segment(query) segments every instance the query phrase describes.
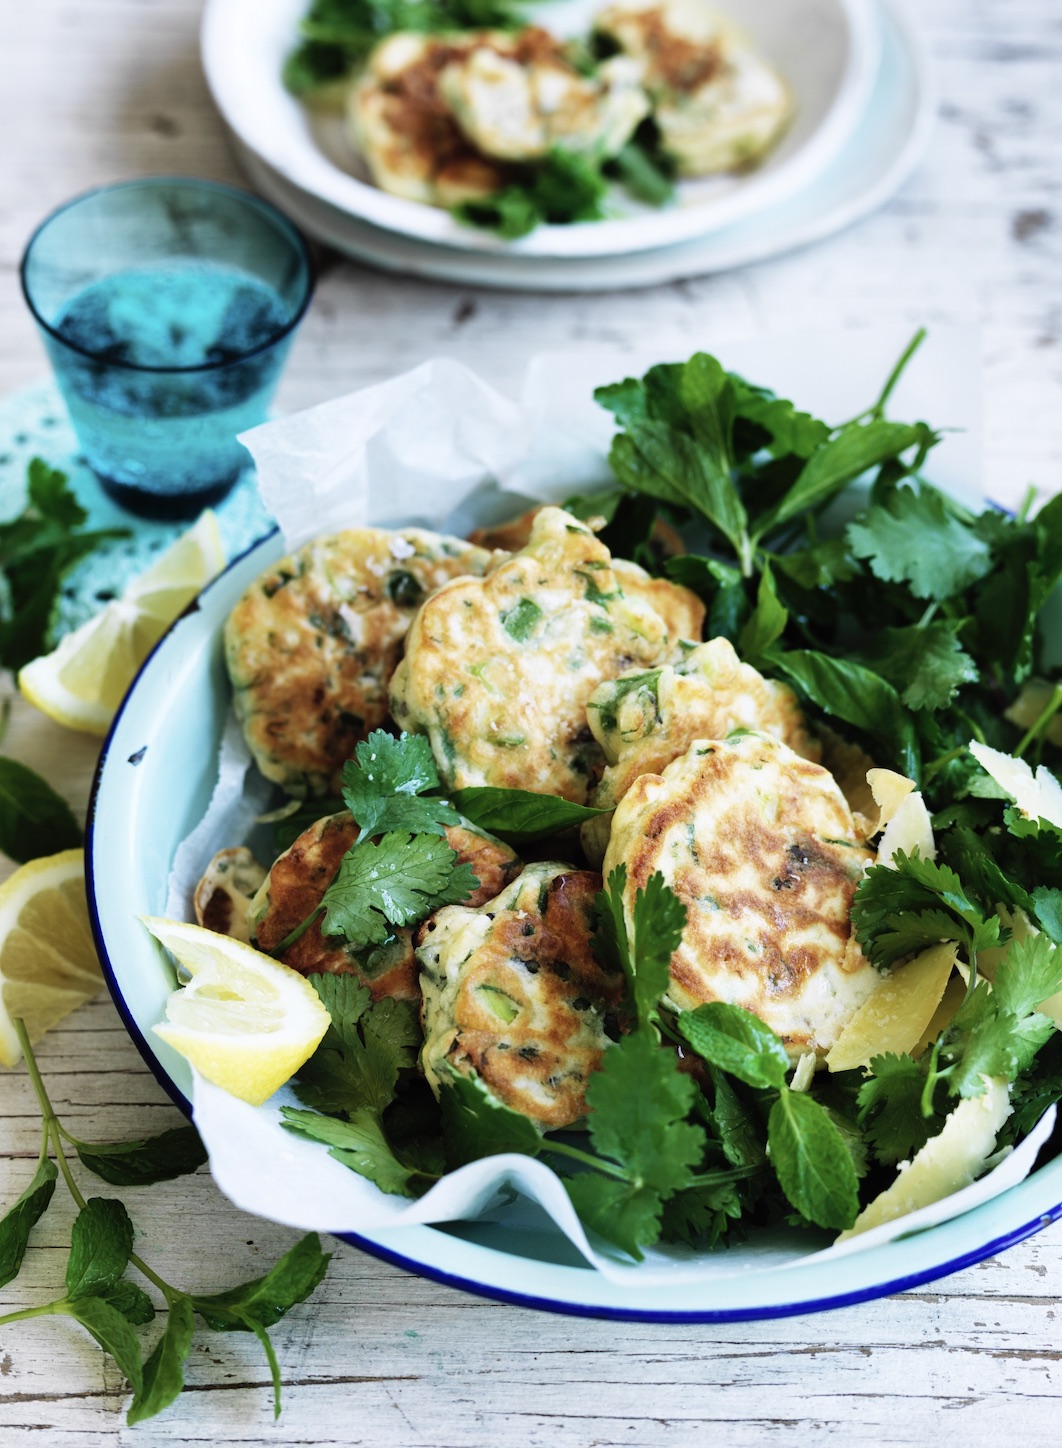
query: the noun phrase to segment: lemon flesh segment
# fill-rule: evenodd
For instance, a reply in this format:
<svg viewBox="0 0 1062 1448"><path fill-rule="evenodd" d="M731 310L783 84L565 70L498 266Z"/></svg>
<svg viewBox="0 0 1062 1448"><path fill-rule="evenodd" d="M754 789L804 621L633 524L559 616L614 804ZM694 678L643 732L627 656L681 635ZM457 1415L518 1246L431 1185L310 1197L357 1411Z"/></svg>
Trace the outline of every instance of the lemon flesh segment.
<svg viewBox="0 0 1062 1448"><path fill-rule="evenodd" d="M22 1056L13 1021L21 1017L32 1043L103 988L103 980L89 925L85 891L83 850L77 849L31 861L15 872L0 888L0 1064L13 1067Z"/></svg>
<svg viewBox="0 0 1062 1448"><path fill-rule="evenodd" d="M310 1058L330 1025L330 1016L310 982L295 971L243 943L195 925L146 916L142 922L190 976L188 983L169 995L166 1021L152 1027L156 1034L188 1060L207 1079L250 1104L261 1105Z"/></svg>
<svg viewBox="0 0 1062 1448"><path fill-rule="evenodd" d="M19 673L19 687L26 698L38 709L64 726L99 735L105 734L141 663L169 626L198 593L225 565L224 551L215 515L208 510L160 556L156 563L128 586L121 596L72 633L65 636L56 649L25 666Z"/></svg>

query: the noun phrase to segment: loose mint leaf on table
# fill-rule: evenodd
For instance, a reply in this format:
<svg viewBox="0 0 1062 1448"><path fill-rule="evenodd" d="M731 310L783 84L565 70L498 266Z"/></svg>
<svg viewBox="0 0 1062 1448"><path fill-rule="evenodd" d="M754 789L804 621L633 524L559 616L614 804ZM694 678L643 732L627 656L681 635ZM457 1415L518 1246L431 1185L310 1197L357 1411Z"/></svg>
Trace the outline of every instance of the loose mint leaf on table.
<svg viewBox="0 0 1062 1448"><path fill-rule="evenodd" d="M399 739L378 729L356 745L354 757L345 764L342 774L342 791L345 804L366 837L398 831L419 834L443 835L445 825L457 823L453 808L445 799L420 797L427 790L439 789L439 780L429 742L424 736L403 734Z"/></svg>
<svg viewBox="0 0 1062 1448"><path fill-rule="evenodd" d="M323 1278L332 1254L322 1252L318 1235L312 1232L303 1237L264 1275L217 1294L192 1296L191 1301L195 1309L211 1329L217 1331L253 1331L257 1328L267 1329L275 1324L293 1307L311 1295Z"/></svg>
<svg viewBox="0 0 1062 1448"><path fill-rule="evenodd" d="M780 1039L756 1016L742 1007L724 1002L711 1002L681 1013L678 1019L678 1029L693 1049L706 1063L730 1074L752 1087L781 1089L785 1084L790 1065L788 1054Z"/></svg>
<svg viewBox="0 0 1062 1448"><path fill-rule="evenodd" d="M947 600L987 575L993 566L992 551L960 509L937 490L922 483L893 487L882 501L876 502L847 528L848 543L856 557L867 559L874 576L886 582L906 583L915 597L927 600Z"/></svg>
<svg viewBox="0 0 1062 1448"><path fill-rule="evenodd" d="M155 1309L149 1297L140 1287L127 1279L123 1278L100 1294L101 1299L117 1310L133 1325L144 1325L151 1322L155 1316Z"/></svg>
<svg viewBox="0 0 1062 1448"><path fill-rule="evenodd" d="M207 1152L193 1125L169 1129L155 1137L111 1144L76 1142L77 1154L83 1164L97 1176L115 1186L145 1185L174 1179L194 1171L207 1160Z"/></svg>
<svg viewBox="0 0 1062 1448"><path fill-rule="evenodd" d="M82 830L69 806L45 780L25 765L0 755L0 850L18 863L77 847L82 843Z"/></svg>
<svg viewBox="0 0 1062 1448"><path fill-rule="evenodd" d="M58 1173L55 1163L46 1157L38 1166L29 1184L0 1220L0 1288L13 1280L20 1270L32 1228L48 1208L54 1192Z"/></svg>
<svg viewBox="0 0 1062 1448"><path fill-rule="evenodd" d="M413 924L441 906L465 901L478 882L468 863L456 864L457 854L438 837L389 832L376 843L365 840L343 856L338 873L323 896L325 934L344 936L355 948L382 943L393 934L392 926Z"/></svg>
<svg viewBox="0 0 1062 1448"><path fill-rule="evenodd" d="M190 1351L194 1330L194 1315L191 1299L181 1294L170 1301L165 1330L144 1364L141 1387L136 1393L127 1414L127 1423L132 1426L157 1414L175 1400L184 1387L184 1367Z"/></svg>
<svg viewBox="0 0 1062 1448"><path fill-rule="evenodd" d="M88 1295L65 1301L59 1309L82 1324L102 1348L112 1356L136 1393L142 1390L142 1361L140 1343L134 1328L122 1313L99 1295Z"/></svg>
<svg viewBox="0 0 1062 1448"><path fill-rule="evenodd" d="M796 1092L783 1088L768 1117L768 1140L772 1165L787 1199L809 1221L826 1228L842 1230L852 1226L859 1211L858 1178L848 1148L826 1109L804 1092Z"/></svg>
<svg viewBox="0 0 1062 1448"><path fill-rule="evenodd" d="M978 681L979 673L976 663L960 644L958 636L966 620L936 620L927 624L880 630L867 662L899 692L904 703L909 709L945 709L963 685Z"/></svg>
<svg viewBox="0 0 1062 1448"><path fill-rule="evenodd" d="M126 1269L132 1249L133 1235L132 1223L123 1204L115 1199L90 1198L74 1222L66 1274L67 1295L72 1300L101 1294L115 1285Z"/></svg>
<svg viewBox="0 0 1062 1448"><path fill-rule="evenodd" d="M448 1162L455 1167L483 1157L513 1152L536 1156L548 1145L528 1118L504 1105L475 1077L454 1071L441 1088L440 1101Z"/></svg>
<svg viewBox="0 0 1062 1448"><path fill-rule="evenodd" d="M471 786L454 792L451 798L455 809L474 825L511 843L533 843L579 825L586 820L610 812L576 804L556 796L529 791L488 786Z"/></svg>
<svg viewBox="0 0 1062 1448"><path fill-rule="evenodd" d="M870 1065L871 1075L860 1088L858 1101L865 1137L880 1162L888 1166L911 1158L931 1136L938 1133L944 1118L932 1113L928 1117L923 1113L922 1100L926 1080L925 1071L908 1055L886 1054L872 1059Z"/></svg>

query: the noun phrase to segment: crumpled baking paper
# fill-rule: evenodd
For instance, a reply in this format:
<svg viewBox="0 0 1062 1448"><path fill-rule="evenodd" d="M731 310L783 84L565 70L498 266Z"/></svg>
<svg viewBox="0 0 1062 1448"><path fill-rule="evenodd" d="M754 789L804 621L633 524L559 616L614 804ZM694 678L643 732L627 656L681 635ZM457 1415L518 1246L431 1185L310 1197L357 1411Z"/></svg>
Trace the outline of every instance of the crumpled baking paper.
<svg viewBox="0 0 1062 1448"><path fill-rule="evenodd" d="M530 498L556 501L606 482L611 419L592 400L593 385L641 373L654 358L596 352L544 356L531 362L520 404L504 398L459 363L431 361L399 377L243 435L255 458L264 502L278 520L290 549L318 535L365 523L423 525L456 530L516 513ZM639 1265L598 1239L589 1240L556 1174L539 1161L513 1154L480 1160L450 1174L416 1202L387 1195L330 1157L326 1147L294 1136L281 1126L280 1106L296 1102L287 1086L261 1108L250 1107L197 1076L194 1087L195 1120L210 1154L211 1170L222 1191L241 1209L305 1230L364 1233L397 1226L471 1219L500 1208L515 1192L539 1204L590 1265L612 1280L657 1286L814 1261L867 1249L940 1223L983 1203L1026 1177L1054 1124L1053 1108L1028 1138L979 1181L941 1202L824 1251L808 1251L808 1236L758 1242L715 1256L681 1247L650 1249ZM819 339L765 339L720 349L729 365L829 419L856 415L873 400L908 335L896 330ZM933 480L975 506L979 501L980 408L975 341L963 330L933 333L893 397L892 416L924 416L950 430L933 458ZM230 724L220 746L218 783L205 818L178 850L171 881L170 910L189 919L191 890L214 850L245 840L267 797L237 729Z"/></svg>

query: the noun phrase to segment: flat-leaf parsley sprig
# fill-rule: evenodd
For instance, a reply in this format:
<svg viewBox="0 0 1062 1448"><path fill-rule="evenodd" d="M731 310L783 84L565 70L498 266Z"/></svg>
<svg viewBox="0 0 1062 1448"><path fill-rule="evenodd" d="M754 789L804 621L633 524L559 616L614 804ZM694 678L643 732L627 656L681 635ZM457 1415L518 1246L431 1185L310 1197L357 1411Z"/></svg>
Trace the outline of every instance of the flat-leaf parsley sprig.
<svg viewBox="0 0 1062 1448"><path fill-rule="evenodd" d="M356 746L355 756L345 764L342 776L342 796L360 830L316 909L279 943L273 953L280 956L322 915L325 934L344 937L355 949L389 940L397 927L413 925L444 905L463 902L479 884L469 864L457 862L457 854L445 842L445 828L459 824L460 817L449 800L425 792L439 789L440 783L429 743L423 736L403 734L397 738L380 729Z"/></svg>
<svg viewBox="0 0 1062 1448"><path fill-rule="evenodd" d="M165 1280L134 1251L134 1226L123 1203L115 1198L84 1197L64 1147L72 1144L83 1166L113 1185L147 1185L195 1170L207 1158L193 1126L177 1128L148 1139L114 1145L80 1142L63 1127L52 1106L22 1021L13 1022L42 1115L41 1143L36 1171L27 1188L0 1219L0 1288L14 1279L21 1269L33 1228L50 1206L60 1173L79 1210L73 1225L63 1295L55 1300L0 1315L0 1327L37 1317L61 1315L75 1319L113 1357L134 1391L126 1419L131 1426L164 1410L180 1393L198 1319L208 1330L251 1332L259 1339L268 1360L274 1391L274 1413L280 1413L281 1377L268 1329L315 1290L326 1272L330 1254L322 1252L317 1234L305 1235L267 1274L216 1294L188 1293ZM137 1328L152 1323L157 1311L149 1295L127 1274L131 1268L163 1295L167 1314L166 1325L145 1360Z"/></svg>

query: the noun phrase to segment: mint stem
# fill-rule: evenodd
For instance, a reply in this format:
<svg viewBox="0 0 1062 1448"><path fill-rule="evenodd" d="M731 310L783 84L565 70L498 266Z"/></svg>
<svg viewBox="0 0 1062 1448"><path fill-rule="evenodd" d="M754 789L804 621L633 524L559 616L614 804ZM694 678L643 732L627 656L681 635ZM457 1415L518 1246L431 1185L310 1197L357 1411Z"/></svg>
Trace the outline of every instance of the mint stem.
<svg viewBox="0 0 1062 1448"><path fill-rule="evenodd" d="M0 1316L0 1327L20 1321L63 1312L66 1306L65 1299L15 1311Z"/></svg>

